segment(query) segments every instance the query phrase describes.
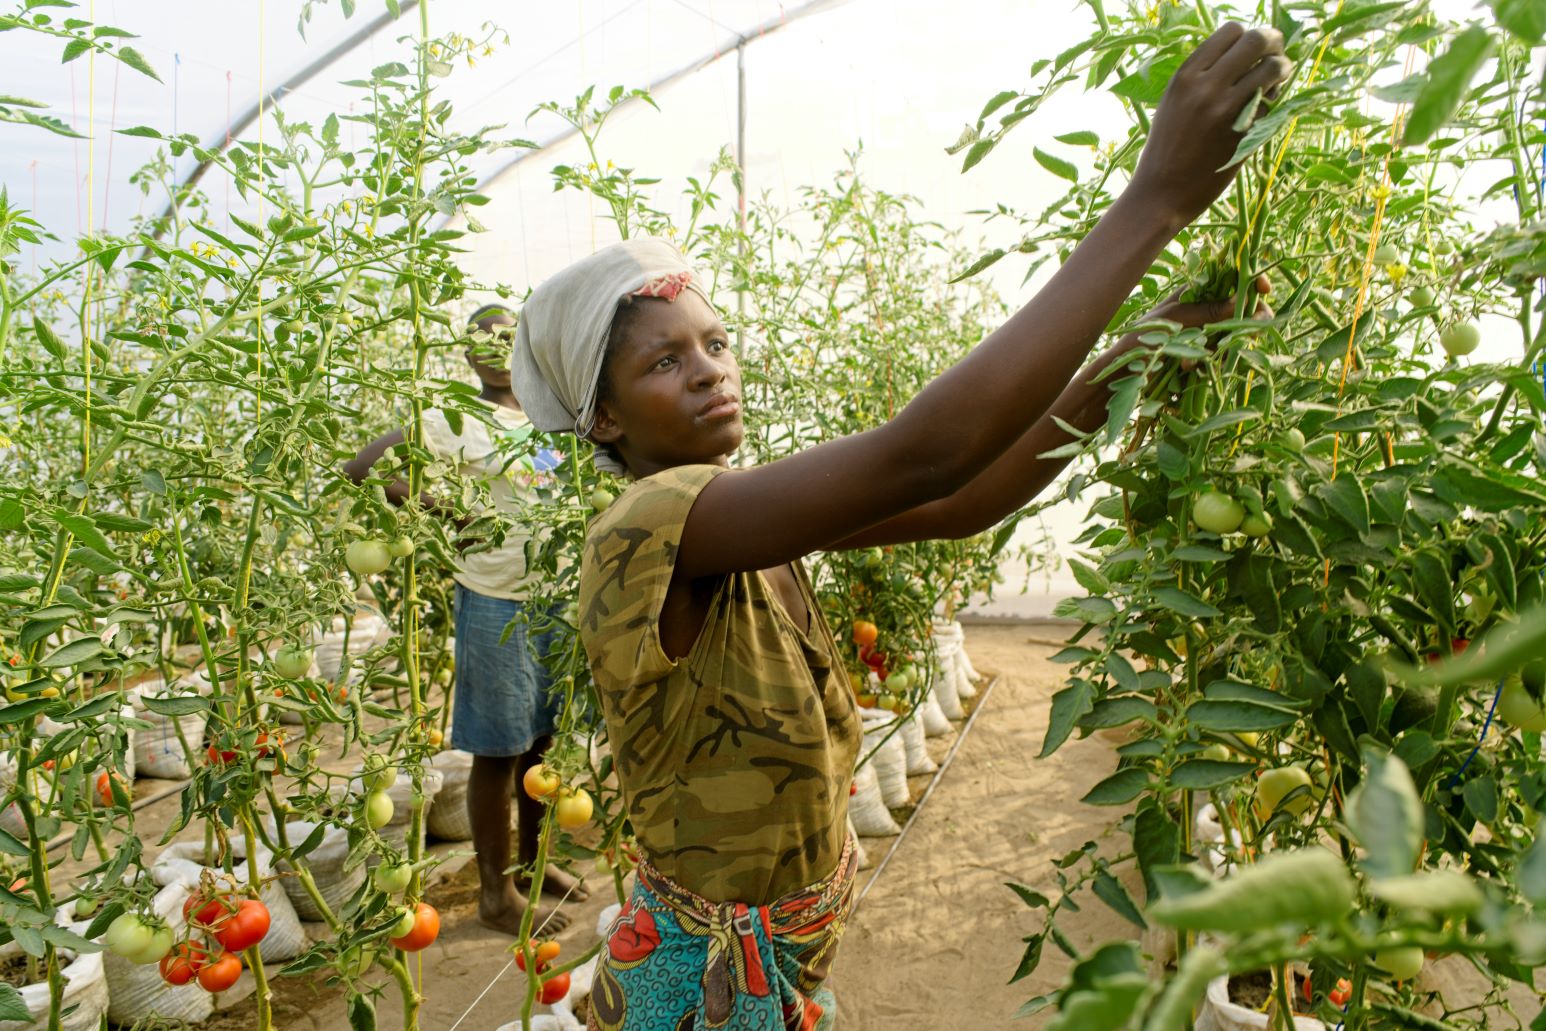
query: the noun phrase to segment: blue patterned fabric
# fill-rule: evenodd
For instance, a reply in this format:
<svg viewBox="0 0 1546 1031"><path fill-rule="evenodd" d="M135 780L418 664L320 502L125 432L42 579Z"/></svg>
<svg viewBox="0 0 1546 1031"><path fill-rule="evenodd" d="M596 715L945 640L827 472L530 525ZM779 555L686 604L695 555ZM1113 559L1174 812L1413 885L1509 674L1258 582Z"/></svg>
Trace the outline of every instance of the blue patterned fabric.
<svg viewBox="0 0 1546 1031"><path fill-rule="evenodd" d="M646 862L640 866L636 888L607 933L606 947L592 985L589 1031L827 1031L835 1025L836 1004L825 984L852 905L857 855L850 838L834 873L824 881L789 894L766 906L711 902L666 879Z"/></svg>
<svg viewBox="0 0 1546 1031"><path fill-rule="evenodd" d="M455 655L456 677L450 745L478 756L517 756L530 750L537 739L552 734L563 701L550 691L551 679L540 658L552 645L552 632L533 634L526 620L517 621L505 643L499 643L506 627L524 610L521 602L484 596L457 584L455 591Z"/></svg>

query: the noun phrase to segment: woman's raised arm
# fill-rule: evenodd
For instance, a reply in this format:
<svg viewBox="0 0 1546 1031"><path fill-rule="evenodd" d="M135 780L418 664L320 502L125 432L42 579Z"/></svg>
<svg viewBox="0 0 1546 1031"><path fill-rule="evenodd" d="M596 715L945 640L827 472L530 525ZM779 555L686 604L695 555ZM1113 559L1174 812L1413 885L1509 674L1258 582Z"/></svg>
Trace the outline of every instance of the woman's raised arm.
<svg viewBox="0 0 1546 1031"><path fill-rule="evenodd" d="M678 580L775 567L840 541L902 512L952 495L978 477L1040 421L1078 371L1117 308L1176 232L1205 210L1234 176L1234 168L1224 170L1241 136L1231 125L1258 88L1270 95L1290 70L1275 30L1246 30L1231 22L1204 41L1175 74L1161 103L1132 182L1049 282L1022 310L923 390L892 421L877 429L832 441L760 467L719 476L702 490L685 525L676 570Z"/></svg>

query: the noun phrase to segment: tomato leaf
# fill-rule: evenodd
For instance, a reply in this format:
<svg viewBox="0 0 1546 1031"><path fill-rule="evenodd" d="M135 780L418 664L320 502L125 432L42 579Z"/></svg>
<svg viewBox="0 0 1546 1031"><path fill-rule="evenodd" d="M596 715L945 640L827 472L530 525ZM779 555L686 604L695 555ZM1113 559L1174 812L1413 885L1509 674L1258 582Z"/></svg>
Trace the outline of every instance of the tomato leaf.
<svg viewBox="0 0 1546 1031"><path fill-rule="evenodd" d="M115 53L119 60L133 69L159 82L160 78L142 55L132 47L121 47Z"/></svg>
<svg viewBox="0 0 1546 1031"><path fill-rule="evenodd" d="M1348 826L1365 852L1363 867L1374 879L1411 875L1418 859L1424 834L1424 812L1418 793L1406 764L1396 757L1369 751L1364 754L1368 772L1363 781L1349 794L1345 808Z"/></svg>
<svg viewBox="0 0 1546 1031"><path fill-rule="evenodd" d="M1081 800L1084 804L1097 805L1120 805L1131 801L1147 790L1150 785L1146 771L1136 767L1130 767L1118 771L1099 782L1086 793Z"/></svg>
<svg viewBox="0 0 1546 1031"><path fill-rule="evenodd" d="M103 645L99 639L93 636L83 638L67 643L39 661L39 665L45 668L57 668L80 664L88 661L104 651Z"/></svg>
<svg viewBox="0 0 1546 1031"><path fill-rule="evenodd" d="M1094 688L1089 681L1080 678L1074 680L1069 687L1062 689L1053 695L1048 728L1039 757L1044 758L1057 750L1066 740L1079 720L1091 710ZM0 717L6 710L0 709Z"/></svg>
<svg viewBox="0 0 1546 1031"><path fill-rule="evenodd" d="M1092 886L1093 893L1119 915L1138 928L1146 930L1148 925L1128 891L1104 866L1096 871Z"/></svg>
<svg viewBox="0 0 1546 1031"><path fill-rule="evenodd" d="M1136 857L1145 881L1146 901L1151 902L1160 895L1155 870L1179 862L1181 833L1179 825L1159 802L1151 797L1140 802L1134 819L1133 830L1133 843Z"/></svg>
<svg viewBox="0 0 1546 1031"><path fill-rule="evenodd" d="M116 562L118 558L107 539L98 528L94 521L89 516L72 514L61 510L55 510L52 514L52 518L84 545Z"/></svg>
<svg viewBox="0 0 1546 1031"><path fill-rule="evenodd" d="M1403 144L1408 147L1423 143L1448 122L1458 108L1471 82L1492 51L1493 41L1487 30L1479 26L1471 26L1455 38L1446 52L1431 61L1425 73L1425 80L1408 118L1403 136Z"/></svg>
<svg viewBox="0 0 1546 1031"><path fill-rule="evenodd" d="M1304 702L1289 697L1269 689L1235 681L1222 679L1212 681L1203 689L1205 699L1216 701L1244 701L1260 705L1264 705L1289 709L1302 706Z"/></svg>
<svg viewBox="0 0 1546 1031"><path fill-rule="evenodd" d="M1038 148L1033 148L1033 158L1044 168L1060 178L1077 183L1079 178L1079 173L1077 168L1073 163Z"/></svg>
<svg viewBox="0 0 1546 1031"><path fill-rule="evenodd" d="M18 723L51 708L55 703L54 699L40 698L31 698L5 706L0 708L0 726L6 726Z"/></svg>
<svg viewBox="0 0 1546 1031"><path fill-rule="evenodd" d="M1481 822L1491 824L1496 820L1498 815L1498 789L1496 781L1492 776L1478 775L1466 782L1462 790L1462 794L1467 810Z"/></svg>
<svg viewBox="0 0 1546 1031"><path fill-rule="evenodd" d="M1522 895L1538 909L1546 908L1546 833L1537 833L1529 848L1521 856L1517 866L1515 880Z"/></svg>
<svg viewBox="0 0 1546 1031"><path fill-rule="evenodd" d="M1220 610L1177 588L1169 587L1155 588L1153 594L1155 602L1165 608L1185 616L1196 618L1215 617L1221 615Z"/></svg>
<svg viewBox="0 0 1546 1031"><path fill-rule="evenodd" d="M185 696L167 697L142 695L146 708L160 715L171 717L181 717L209 710L212 706L209 699L196 696Z"/></svg>
<svg viewBox="0 0 1546 1031"><path fill-rule="evenodd" d="M1187 721L1203 729L1228 732L1256 732L1278 728L1297 721L1297 715L1284 709L1240 701L1213 701L1204 699L1194 702L1187 708L1186 717Z"/></svg>
<svg viewBox="0 0 1546 1031"><path fill-rule="evenodd" d="M1531 46L1538 46L1546 35L1546 7L1537 0L1487 0L1499 22L1522 41Z"/></svg>
<svg viewBox="0 0 1546 1031"><path fill-rule="evenodd" d="M1335 479L1318 484L1313 491L1341 520L1361 534L1366 534L1370 527L1369 501L1356 476L1350 473L1345 473Z"/></svg>
<svg viewBox="0 0 1546 1031"><path fill-rule="evenodd" d="M1169 54L1147 62L1137 71L1120 80L1111 88L1111 92L1137 104L1156 105L1162 98L1170 80L1183 62L1185 57L1180 54Z"/></svg>
<svg viewBox="0 0 1546 1031"><path fill-rule="evenodd" d="M1121 690L1129 692L1138 692L1142 689L1140 680L1137 672L1130 661L1124 656L1119 653L1113 652L1106 660L1106 669Z"/></svg>
<svg viewBox="0 0 1546 1031"><path fill-rule="evenodd" d="M1082 729L1102 729L1119 726L1138 720L1152 720L1158 715L1155 705L1147 699L1137 695L1121 695L1114 698L1102 699L1093 705L1090 712L1077 722Z"/></svg>
<svg viewBox="0 0 1546 1031"><path fill-rule="evenodd" d="M1180 764L1172 771L1171 780L1172 785L1185 790L1208 791L1226 785L1246 776L1257 769L1256 763L1226 761L1210 759L1193 759Z"/></svg>

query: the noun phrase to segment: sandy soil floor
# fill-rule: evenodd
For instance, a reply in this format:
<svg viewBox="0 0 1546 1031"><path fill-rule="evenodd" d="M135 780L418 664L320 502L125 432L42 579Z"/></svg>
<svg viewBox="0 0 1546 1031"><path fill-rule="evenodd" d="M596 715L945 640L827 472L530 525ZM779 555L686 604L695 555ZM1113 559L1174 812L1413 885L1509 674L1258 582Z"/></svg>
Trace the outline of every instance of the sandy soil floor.
<svg viewBox="0 0 1546 1031"><path fill-rule="evenodd" d="M966 738L873 885L877 865L897 839L864 839L872 864L860 873L859 889L869 888L852 917L833 975L841 1031L933 1031L1042 1026L1048 1015L1012 1020L1020 1004L1059 985L1070 962L1050 943L1038 971L1015 984L1008 983L1024 950L1023 937L1041 928L1041 914L1025 907L1004 884L1014 880L1049 895L1056 894L1052 861L1092 840L1108 851L1120 845L1114 825L1124 812L1080 805L1078 799L1113 768L1115 740L1099 735L1069 743L1050 759L1037 760L1053 692L1061 686L1065 668L1047 661L1067 628L1047 625L973 625L967 628L967 650L979 672L999 677ZM506 951L511 939L478 926L475 915L476 875L461 844L428 899L440 908L444 926L438 942L411 963L423 995L419 1025L427 1031L492 1031L517 1018L527 985ZM279 978L275 986L275 1025L289 1031L348 1028L343 997L316 978ZM562 907L572 925L558 936L567 961L597 942L597 916L615 898L610 878L584 869L593 898ZM1136 928L1084 893L1081 912L1059 922L1076 946L1135 935ZM255 1026L252 1000L228 998L214 1031L245 1031ZM383 981L377 1008L380 1028L400 1027L402 1006L396 985ZM932 757L943 762L960 729L928 741ZM1537 1010L1528 993L1515 985L1526 1024ZM931 779L918 776L910 784L915 801Z"/></svg>

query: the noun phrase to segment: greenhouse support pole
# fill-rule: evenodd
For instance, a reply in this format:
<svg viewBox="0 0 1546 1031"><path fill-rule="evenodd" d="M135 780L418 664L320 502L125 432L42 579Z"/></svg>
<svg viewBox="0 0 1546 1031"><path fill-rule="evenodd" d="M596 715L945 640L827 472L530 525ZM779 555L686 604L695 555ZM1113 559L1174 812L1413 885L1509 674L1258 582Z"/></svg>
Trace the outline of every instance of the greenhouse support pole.
<svg viewBox="0 0 1546 1031"><path fill-rule="evenodd" d="M746 41L744 37L737 44L737 147L736 151L738 218L738 244L743 270L742 282L737 289L737 352L744 352L745 299L744 272L747 255L746 226L746 187L747 167L746 144L746 74L745 65Z"/></svg>
<svg viewBox="0 0 1546 1031"><path fill-rule="evenodd" d="M176 199L181 190L196 183L213 163L213 157L226 149L241 132L261 116L267 109L278 105L286 93L300 87L327 67L353 50L380 30L417 6L420 0L401 0L396 16L388 10L374 18L264 95L213 138L215 142L203 146L212 156L199 161L174 189L171 201L156 224L152 238L158 239L177 210Z"/></svg>

